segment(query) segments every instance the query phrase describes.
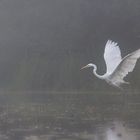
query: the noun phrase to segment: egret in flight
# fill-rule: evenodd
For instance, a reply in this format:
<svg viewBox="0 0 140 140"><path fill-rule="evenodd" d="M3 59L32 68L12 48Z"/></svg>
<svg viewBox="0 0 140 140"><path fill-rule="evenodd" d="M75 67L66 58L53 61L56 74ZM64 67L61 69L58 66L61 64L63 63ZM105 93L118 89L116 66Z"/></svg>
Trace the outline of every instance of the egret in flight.
<svg viewBox="0 0 140 140"><path fill-rule="evenodd" d="M94 64L90 63L87 65L81 68L82 69L90 67L93 67L93 74L100 79L104 80L109 84L116 87L121 88L121 85L124 84L129 84L129 82L124 81L124 77L130 72L132 72L136 64L138 58L140 58L140 49L137 50L127 55L123 58L122 59L120 49L116 42L114 42L110 40L108 40L105 46L104 57L104 58L106 65L106 73L103 75L99 75L96 73L97 69L97 66Z"/></svg>

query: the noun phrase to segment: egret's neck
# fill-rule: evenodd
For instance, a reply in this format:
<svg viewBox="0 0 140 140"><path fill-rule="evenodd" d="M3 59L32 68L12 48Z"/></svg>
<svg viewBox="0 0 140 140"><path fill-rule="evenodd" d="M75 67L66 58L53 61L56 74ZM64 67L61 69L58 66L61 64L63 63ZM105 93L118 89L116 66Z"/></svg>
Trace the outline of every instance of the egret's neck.
<svg viewBox="0 0 140 140"><path fill-rule="evenodd" d="M97 74L97 66L94 64L92 64L93 70L93 74L100 79L104 79L103 76L104 75L101 75Z"/></svg>

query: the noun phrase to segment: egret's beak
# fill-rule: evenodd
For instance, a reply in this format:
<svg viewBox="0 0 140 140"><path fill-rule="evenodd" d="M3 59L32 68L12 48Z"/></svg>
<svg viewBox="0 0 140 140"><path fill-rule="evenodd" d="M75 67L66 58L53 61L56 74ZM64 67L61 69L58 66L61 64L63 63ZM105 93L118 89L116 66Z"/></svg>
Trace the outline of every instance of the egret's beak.
<svg viewBox="0 0 140 140"><path fill-rule="evenodd" d="M87 65L83 67L82 66L81 70L89 67Z"/></svg>

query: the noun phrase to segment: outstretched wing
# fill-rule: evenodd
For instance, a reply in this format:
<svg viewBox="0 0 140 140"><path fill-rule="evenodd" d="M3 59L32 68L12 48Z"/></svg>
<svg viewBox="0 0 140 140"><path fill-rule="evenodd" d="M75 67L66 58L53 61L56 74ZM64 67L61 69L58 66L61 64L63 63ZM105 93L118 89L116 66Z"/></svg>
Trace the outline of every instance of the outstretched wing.
<svg viewBox="0 0 140 140"><path fill-rule="evenodd" d="M111 78L112 82L116 83L120 83L123 82L123 78L130 72L132 72L136 64L138 58L140 58L140 49L137 50L131 53L124 57L118 66L115 70L111 75Z"/></svg>
<svg viewBox="0 0 140 140"><path fill-rule="evenodd" d="M110 40L108 40L105 46L104 57L106 65L107 71L106 72L107 74L111 74L116 68L121 61L122 59L120 49L118 45L116 45L118 44Z"/></svg>

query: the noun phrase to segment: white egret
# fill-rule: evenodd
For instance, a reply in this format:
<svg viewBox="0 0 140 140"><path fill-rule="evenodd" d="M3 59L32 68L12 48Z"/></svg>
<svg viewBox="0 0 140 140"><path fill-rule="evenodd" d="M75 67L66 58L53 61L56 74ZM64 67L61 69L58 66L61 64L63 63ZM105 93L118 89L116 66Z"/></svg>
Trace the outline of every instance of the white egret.
<svg viewBox="0 0 140 140"><path fill-rule="evenodd" d="M105 74L103 75L99 75L96 73L97 69L97 67L96 65L91 63L81 68L82 69L90 67L93 67L93 74L100 79L104 80L109 84L116 87L121 88L121 85L124 84L129 84L129 82L124 81L124 77L130 72L132 72L136 64L138 58L140 58L140 49L137 50L127 55L122 59L120 49L118 45L114 42L110 40L108 40L105 46L104 57L104 58L106 65L106 69L107 69Z"/></svg>

